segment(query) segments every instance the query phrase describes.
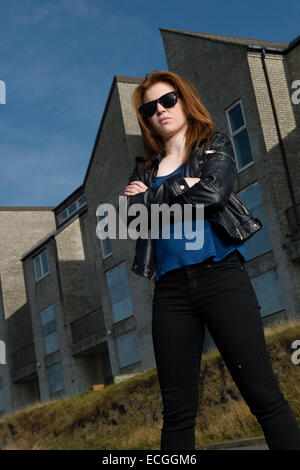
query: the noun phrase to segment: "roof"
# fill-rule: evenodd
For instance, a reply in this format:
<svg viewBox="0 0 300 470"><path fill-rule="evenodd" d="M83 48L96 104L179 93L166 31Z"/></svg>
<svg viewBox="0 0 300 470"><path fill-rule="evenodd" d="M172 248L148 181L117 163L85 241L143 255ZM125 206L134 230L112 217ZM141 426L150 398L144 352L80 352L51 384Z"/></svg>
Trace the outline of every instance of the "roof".
<svg viewBox="0 0 300 470"><path fill-rule="evenodd" d="M84 188L88 177L88 176L92 163L97 146L99 138L101 134L102 128L103 127L107 111L108 111L110 101L116 82L131 83L140 84L143 80L143 78L130 77L124 76L118 76L114 75L114 76L109 93L103 113L99 127L97 133L94 143L91 155L89 162L83 182L83 186Z"/></svg>
<svg viewBox="0 0 300 470"><path fill-rule="evenodd" d="M247 38L235 36L231 36L218 34L214 34L199 32L195 32L179 30L175 29L163 28L159 28L161 32L170 32L192 36L217 42L222 42L228 44L247 46L257 46L269 48L274 48L278 50L283 51L289 47L290 43L277 42L273 41L263 40L252 38Z"/></svg>

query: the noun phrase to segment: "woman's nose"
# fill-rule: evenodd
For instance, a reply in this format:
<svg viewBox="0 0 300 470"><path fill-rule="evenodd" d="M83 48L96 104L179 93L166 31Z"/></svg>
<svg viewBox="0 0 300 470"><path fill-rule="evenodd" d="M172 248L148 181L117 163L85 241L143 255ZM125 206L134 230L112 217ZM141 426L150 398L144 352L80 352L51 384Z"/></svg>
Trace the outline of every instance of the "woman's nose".
<svg viewBox="0 0 300 470"><path fill-rule="evenodd" d="M159 112L161 112L166 109L159 103L157 103L157 111Z"/></svg>

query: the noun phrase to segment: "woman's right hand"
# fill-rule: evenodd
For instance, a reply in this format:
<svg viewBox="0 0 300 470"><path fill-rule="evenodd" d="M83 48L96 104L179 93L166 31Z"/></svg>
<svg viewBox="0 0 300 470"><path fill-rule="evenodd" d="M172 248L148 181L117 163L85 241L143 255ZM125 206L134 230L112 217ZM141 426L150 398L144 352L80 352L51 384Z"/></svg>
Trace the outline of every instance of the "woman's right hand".
<svg viewBox="0 0 300 470"><path fill-rule="evenodd" d="M141 192L145 192L148 188L144 183L138 180L137 181L133 181L128 185L126 186L124 191L124 195L128 196L137 194Z"/></svg>
<svg viewBox="0 0 300 470"><path fill-rule="evenodd" d="M186 177L184 178L189 186L189 187L193 187L192 186L200 181L200 178L196 177L192 178L190 177Z"/></svg>

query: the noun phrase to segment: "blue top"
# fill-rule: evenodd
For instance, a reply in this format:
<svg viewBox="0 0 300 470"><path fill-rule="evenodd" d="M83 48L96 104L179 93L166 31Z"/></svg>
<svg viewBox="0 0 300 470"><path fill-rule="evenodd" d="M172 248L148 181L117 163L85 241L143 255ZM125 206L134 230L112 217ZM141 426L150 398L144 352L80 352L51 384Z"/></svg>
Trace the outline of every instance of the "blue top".
<svg viewBox="0 0 300 470"><path fill-rule="evenodd" d="M204 219L204 242L202 248L198 249L187 249L185 245L187 243L196 244L197 238L186 238L184 231L184 221L170 224L170 238L162 239L162 227L159 228L159 238L155 240L155 248L157 271L154 281L155 283L165 273L171 270L187 265L199 263L212 256L212 261L220 261L236 248L247 262L247 257L245 249L245 243L242 241L234 241L228 234L215 224L211 224L208 219ZM185 171L186 167L183 163L181 166L168 175L154 177L151 187L157 187L167 178L180 172L185 176ZM174 239L174 229L182 230L182 238ZM196 220L192 220L191 226L194 233L196 233ZM200 219L197 224L200 224Z"/></svg>

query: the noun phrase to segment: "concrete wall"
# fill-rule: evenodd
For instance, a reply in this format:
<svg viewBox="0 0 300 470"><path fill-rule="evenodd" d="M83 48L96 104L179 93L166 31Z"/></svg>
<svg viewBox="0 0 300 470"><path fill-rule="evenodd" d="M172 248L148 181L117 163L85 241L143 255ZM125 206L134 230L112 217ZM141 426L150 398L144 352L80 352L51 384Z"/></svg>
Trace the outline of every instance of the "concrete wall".
<svg viewBox="0 0 300 470"><path fill-rule="evenodd" d="M123 193L134 164L134 157L138 154L144 153L138 123L131 104L132 93L137 83L128 83L118 80L113 88L110 100L110 104L102 124L101 133L95 152L86 183L85 190L89 208L88 212L90 241L95 259L96 275L99 291L101 295L105 326L110 333L107 338L112 371L114 376L153 367L155 363L151 340L149 319L151 314L151 282L137 276L130 271L134 253L135 241L130 239L126 240L111 239L112 255L105 259L102 258L101 243L96 234L96 210L99 204L107 202L113 204L116 209L120 197ZM129 286L132 303L134 307L134 315L119 322L114 322L112 307L107 284L106 273L110 270L120 265L122 261L126 263ZM141 361L137 363L120 368L117 346L117 337L136 329L138 340L138 345Z"/></svg>
<svg viewBox="0 0 300 470"><path fill-rule="evenodd" d="M5 398L5 409L9 411L15 408L20 402L16 388L13 384L11 375L16 362L20 364L23 347L26 353L33 342L30 311L26 296L21 256L55 228L55 221L51 208L36 208L0 207L0 231L1 235L0 254L0 271L3 301L2 324L7 355L7 364L0 367L0 376L2 377L3 391ZM26 394L22 395L23 404L27 404Z"/></svg>

